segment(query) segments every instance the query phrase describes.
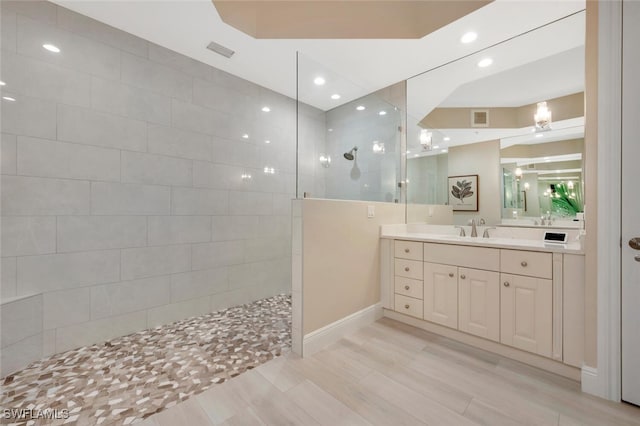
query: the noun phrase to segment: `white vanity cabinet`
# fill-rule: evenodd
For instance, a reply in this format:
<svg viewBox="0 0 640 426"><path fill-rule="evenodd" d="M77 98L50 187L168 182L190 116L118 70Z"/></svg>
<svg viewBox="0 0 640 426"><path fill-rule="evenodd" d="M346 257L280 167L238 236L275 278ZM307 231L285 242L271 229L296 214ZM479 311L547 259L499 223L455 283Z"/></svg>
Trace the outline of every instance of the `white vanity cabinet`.
<svg viewBox="0 0 640 426"><path fill-rule="evenodd" d="M459 330L481 337L495 341L500 341L500 274L496 272L465 268L459 268L458 294L459 320Z"/></svg>
<svg viewBox="0 0 640 426"><path fill-rule="evenodd" d="M502 284L500 295L500 331L501 337L500 341L504 344L547 357L552 357L552 280L502 273L500 277Z"/></svg>
<svg viewBox="0 0 640 426"><path fill-rule="evenodd" d="M481 238L470 244L451 242L432 242L423 237L423 242L387 238L381 249L382 296L385 315L434 332L544 368L558 371L551 360L578 368L582 365L584 324L584 255L540 246L535 250L498 245L480 246ZM524 353L534 354L548 361L540 360Z"/></svg>
<svg viewBox="0 0 640 426"><path fill-rule="evenodd" d="M394 298L393 307L395 311L400 312L404 314L422 319L423 315L423 264L422 260L423 254L423 244L419 242L401 241L394 241Z"/></svg>
<svg viewBox="0 0 640 426"><path fill-rule="evenodd" d="M500 313L501 317L501 342L514 347L548 357L552 357L553 334L552 330L553 314L553 253L500 249L501 291Z"/></svg>
<svg viewBox="0 0 640 426"><path fill-rule="evenodd" d="M425 243L423 251L424 267L424 319L449 327L494 340L499 340L499 274L487 271L497 271L499 267L500 253L498 249L479 247Z"/></svg>
<svg viewBox="0 0 640 426"><path fill-rule="evenodd" d="M446 265L424 262L424 310L423 308L424 319L436 323L453 328L457 328L458 322L458 267Z"/></svg>

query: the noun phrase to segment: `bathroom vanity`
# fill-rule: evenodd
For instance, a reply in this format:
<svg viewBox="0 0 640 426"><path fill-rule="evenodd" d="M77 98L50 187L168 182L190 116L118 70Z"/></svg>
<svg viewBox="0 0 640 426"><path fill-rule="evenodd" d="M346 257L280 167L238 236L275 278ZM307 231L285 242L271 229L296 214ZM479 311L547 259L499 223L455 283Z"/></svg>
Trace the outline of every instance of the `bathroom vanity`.
<svg viewBox="0 0 640 426"><path fill-rule="evenodd" d="M453 234L452 227L428 227L421 229L407 225L390 225L381 228L381 294L385 316L542 368L577 379L583 359L584 311L584 253L579 242L573 240L578 234L572 231L568 244L550 244L543 241L543 231L529 230L495 230L496 238L464 237Z"/></svg>

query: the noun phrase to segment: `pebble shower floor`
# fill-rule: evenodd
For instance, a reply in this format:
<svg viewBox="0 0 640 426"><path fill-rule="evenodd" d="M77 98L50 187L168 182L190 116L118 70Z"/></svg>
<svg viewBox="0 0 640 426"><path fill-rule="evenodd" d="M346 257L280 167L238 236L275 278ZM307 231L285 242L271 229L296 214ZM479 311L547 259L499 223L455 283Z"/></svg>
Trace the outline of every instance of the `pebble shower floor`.
<svg viewBox="0 0 640 426"><path fill-rule="evenodd" d="M64 352L33 363L26 368L3 379L0 405L3 409L52 410L67 410L69 417L65 420L46 421L47 424L106 425L132 424L242 373L286 352L291 346L291 299L287 294L273 297L117 338L103 343ZM7 419L2 416L1 424L41 424L39 420L34 421Z"/></svg>

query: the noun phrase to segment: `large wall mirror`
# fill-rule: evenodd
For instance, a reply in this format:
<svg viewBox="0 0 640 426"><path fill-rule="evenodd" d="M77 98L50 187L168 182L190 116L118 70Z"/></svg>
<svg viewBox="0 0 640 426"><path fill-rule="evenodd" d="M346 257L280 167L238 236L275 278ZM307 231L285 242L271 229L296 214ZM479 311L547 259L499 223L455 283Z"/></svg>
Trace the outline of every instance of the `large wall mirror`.
<svg viewBox="0 0 640 426"><path fill-rule="evenodd" d="M579 12L489 48L407 80L407 195L408 209L413 204L448 204L453 207L455 224L466 224L470 218L484 218L487 224L513 223L514 219L528 225L539 224L542 217L556 221L572 221L583 209L584 94L584 54L585 20L584 12Z"/></svg>

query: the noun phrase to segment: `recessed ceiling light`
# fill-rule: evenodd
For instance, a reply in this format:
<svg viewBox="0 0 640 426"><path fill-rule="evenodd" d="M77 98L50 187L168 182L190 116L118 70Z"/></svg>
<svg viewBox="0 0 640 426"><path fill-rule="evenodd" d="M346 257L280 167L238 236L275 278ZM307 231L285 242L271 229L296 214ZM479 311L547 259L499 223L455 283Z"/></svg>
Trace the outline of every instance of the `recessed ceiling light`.
<svg viewBox="0 0 640 426"><path fill-rule="evenodd" d="M265 140L265 144L269 144L272 142L269 140Z"/></svg>
<svg viewBox="0 0 640 426"><path fill-rule="evenodd" d="M366 109L365 106L361 105L360 105L356 107L356 110L361 111L365 110Z"/></svg>
<svg viewBox="0 0 640 426"><path fill-rule="evenodd" d="M263 112L269 112L271 111L269 107L268 106L264 106L262 109Z"/></svg>
<svg viewBox="0 0 640 426"><path fill-rule="evenodd" d="M441 152L443 153L447 153L448 152L447 149L442 149Z"/></svg>
<svg viewBox="0 0 640 426"><path fill-rule="evenodd" d="M7 84L5 82L0 80L0 86L4 86Z"/></svg>
<svg viewBox="0 0 640 426"><path fill-rule="evenodd" d="M59 53L60 51L60 49L56 46L52 44L43 44L42 47L47 50L54 53Z"/></svg>
<svg viewBox="0 0 640 426"><path fill-rule="evenodd" d="M550 162L550 160L548 159L546 159L545 162Z"/></svg>
<svg viewBox="0 0 640 426"><path fill-rule="evenodd" d="M245 133L245 134L242 135L242 138L247 139L249 138L249 135Z"/></svg>
<svg viewBox="0 0 640 426"><path fill-rule="evenodd" d="M341 97L341 95L337 94L332 94L331 97L331 99L336 100L340 99Z"/></svg>
<svg viewBox="0 0 640 426"><path fill-rule="evenodd" d="M381 116L383 116L387 114L386 111L382 110L379 112L380 117Z"/></svg>
<svg viewBox="0 0 640 426"><path fill-rule="evenodd" d="M331 128L328 129L329 132L333 132L333 129Z"/></svg>
<svg viewBox="0 0 640 426"><path fill-rule="evenodd" d="M544 135L539 133L535 135L536 138L540 138L545 136Z"/></svg>
<svg viewBox="0 0 640 426"><path fill-rule="evenodd" d="M478 36L477 33L473 32L467 32L461 37L460 41L465 44L470 43L476 40Z"/></svg>
<svg viewBox="0 0 640 426"><path fill-rule="evenodd" d="M319 86L324 85L326 81L324 81L326 80L322 77L319 76L314 79L314 84L319 85Z"/></svg>
<svg viewBox="0 0 640 426"><path fill-rule="evenodd" d="M450 137L444 137L443 140L446 141L450 141Z"/></svg>
<svg viewBox="0 0 640 426"><path fill-rule="evenodd" d="M490 66L493 62L494 61L490 58L485 58L478 62L477 66L482 68Z"/></svg>
<svg viewBox="0 0 640 426"><path fill-rule="evenodd" d="M549 157L544 157L544 160L549 160Z"/></svg>
<svg viewBox="0 0 640 426"><path fill-rule="evenodd" d="M8 96L3 96L2 99L12 102L16 101L16 99L12 97Z"/></svg>
<svg viewBox="0 0 640 426"><path fill-rule="evenodd" d="M438 149L439 147L439 145L435 145L434 147L433 145L433 149Z"/></svg>

